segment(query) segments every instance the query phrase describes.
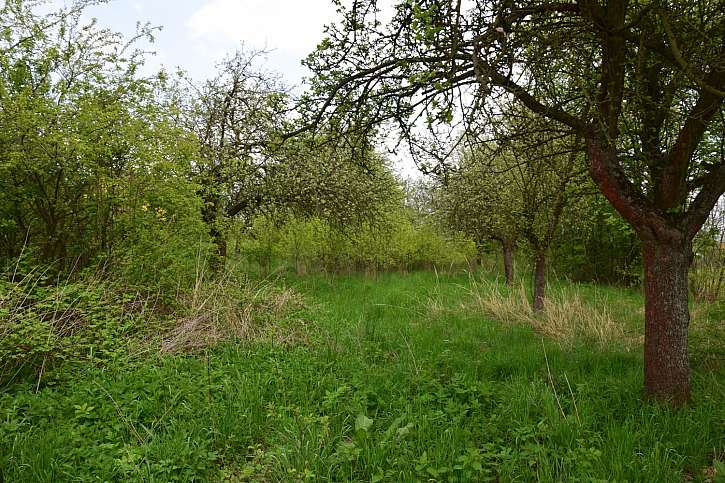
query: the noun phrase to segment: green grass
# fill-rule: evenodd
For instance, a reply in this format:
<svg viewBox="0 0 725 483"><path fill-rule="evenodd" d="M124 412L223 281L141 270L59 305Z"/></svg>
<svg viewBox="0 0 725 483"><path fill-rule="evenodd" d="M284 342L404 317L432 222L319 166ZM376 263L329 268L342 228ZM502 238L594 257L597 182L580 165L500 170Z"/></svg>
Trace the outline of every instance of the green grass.
<svg viewBox="0 0 725 483"><path fill-rule="evenodd" d="M421 272L408 275L309 277L288 281L306 296L308 307L303 314L311 335L304 343L230 342L196 355L159 356L141 362L55 375L57 383L34 394L34 384L20 385L0 397L0 475L7 481L497 481L705 481L716 461L725 459L725 370L713 360L722 348L706 337L693 338L693 405L679 411L641 401L642 365L641 351L603 350L583 343L569 349L543 339L527 326L500 324L461 306L467 296L468 278ZM641 326L641 299L637 292L584 285L575 289L592 304L605 303L634 330Z"/></svg>

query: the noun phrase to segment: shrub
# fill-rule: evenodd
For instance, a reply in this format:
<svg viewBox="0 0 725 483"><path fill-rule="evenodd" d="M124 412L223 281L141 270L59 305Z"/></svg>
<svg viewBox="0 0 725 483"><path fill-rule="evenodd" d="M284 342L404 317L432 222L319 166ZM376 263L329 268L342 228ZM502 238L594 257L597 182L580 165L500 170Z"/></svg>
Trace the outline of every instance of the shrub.
<svg viewBox="0 0 725 483"><path fill-rule="evenodd" d="M299 275L311 270L323 270L329 272L362 271L372 273L379 271L410 270L436 267L443 269L468 266L468 261L475 256L475 245L469 240L460 236L446 237L430 222L416 222L403 210L389 214L377 223L365 223L349 226L338 226L318 218L301 219L292 217L277 223L266 217L256 218L247 233L240 236L237 245L245 259L257 264L267 272L272 271L274 261L294 268Z"/></svg>
<svg viewBox="0 0 725 483"><path fill-rule="evenodd" d="M134 304L133 296L123 296L112 290L107 284L96 281L90 282L74 282L68 281L50 286L43 272L34 272L15 282L7 281L0 282L0 362L0 385L4 386L24 374L33 373L38 374L38 384L44 372L62 362L84 360L96 363L113 359L126 352L124 345L126 335L133 327L133 315L124 311L124 302Z"/></svg>
<svg viewBox="0 0 725 483"><path fill-rule="evenodd" d="M134 196L126 204L126 209L118 215L117 230L124 235L112 252L105 259L112 272L126 283L151 292L161 292L172 298L176 292L191 289L199 273L212 255L213 251L209 230L201 216L202 201L197 194L198 186L178 176L180 167L161 161L150 166L132 180Z"/></svg>

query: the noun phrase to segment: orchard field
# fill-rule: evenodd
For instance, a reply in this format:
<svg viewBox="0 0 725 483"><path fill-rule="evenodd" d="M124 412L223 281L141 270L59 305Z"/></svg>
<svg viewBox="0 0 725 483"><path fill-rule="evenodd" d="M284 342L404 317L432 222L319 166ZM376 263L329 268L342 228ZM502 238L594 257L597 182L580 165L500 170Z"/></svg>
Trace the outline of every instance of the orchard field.
<svg viewBox="0 0 725 483"><path fill-rule="evenodd" d="M553 290L570 300L577 299L577 316L596 316L617 300L624 306L607 313L619 330L600 336L549 318L562 316L553 310L539 321L559 335L548 337L519 320L497 321L491 309L507 301L507 288L494 280L424 271L405 275L292 277L286 284L303 300L279 320L274 331L261 330L252 340L231 340L180 354L164 353L118 361L101 368L59 369L37 388L34 380L18 385L0 398L3 413L0 470L7 481L620 481L713 481L725 451L725 376L722 313L695 308L698 315L692 325L694 398L698 403L680 410L648 404L641 397L642 356L638 341L642 326L641 297L634 291L557 282Z"/></svg>
<svg viewBox="0 0 725 483"><path fill-rule="evenodd" d="M0 483L41 481L468 482L491 481L724 482L725 469L725 0L538 0L529 2L494 0L154 0L8 0L0 5Z"/></svg>

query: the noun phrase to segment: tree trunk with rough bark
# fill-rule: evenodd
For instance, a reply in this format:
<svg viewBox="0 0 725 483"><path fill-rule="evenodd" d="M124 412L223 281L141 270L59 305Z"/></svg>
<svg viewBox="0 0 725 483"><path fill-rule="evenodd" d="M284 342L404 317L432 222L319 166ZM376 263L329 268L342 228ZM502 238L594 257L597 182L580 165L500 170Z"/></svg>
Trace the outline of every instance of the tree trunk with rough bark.
<svg viewBox="0 0 725 483"><path fill-rule="evenodd" d="M692 257L691 241L671 243L652 240L643 242L643 256L645 276L645 346L644 350L645 384L645 392L648 397L671 402L676 405L680 405L690 400L690 370L688 352L688 331L689 321L688 298L688 273Z"/></svg>
<svg viewBox="0 0 725 483"><path fill-rule="evenodd" d="M533 294L533 301L532 306L534 311L537 312L543 310L544 306L546 282L546 278L545 274L546 270L546 253L542 249L535 252L534 267Z"/></svg>
<svg viewBox="0 0 725 483"><path fill-rule="evenodd" d="M217 247L217 254L219 259L217 263L219 268L224 268L225 262L227 255L227 243L223 233L217 229L213 229L211 233L213 240Z"/></svg>
<svg viewBox="0 0 725 483"><path fill-rule="evenodd" d="M213 271L219 271L224 269L227 255L227 244L224 235L217 225L217 221L219 217L219 198L216 196L209 196L204 198L205 203L202 212L202 217L209 229L209 234L213 242L217 248L216 256L212 259L210 264Z"/></svg>
<svg viewBox="0 0 725 483"><path fill-rule="evenodd" d="M512 286L514 277L513 256L513 242L506 240L501 241L503 254L505 277L507 286Z"/></svg>
<svg viewBox="0 0 725 483"><path fill-rule="evenodd" d="M617 210L634 228L642 242L645 277L644 283L645 301L644 381L645 394L653 399L681 406L690 399L690 370L688 350L689 311L688 306L688 274L692 259L692 241L722 192L717 186L703 188L691 203L687 211L679 216L663 216L671 204L666 199L672 190L668 186L673 182L671 178L663 177L657 181L659 189L655 207L635 192L624 174L614 149L605 145L600 136L594 135L587 139L591 162L590 173L602 192Z"/></svg>

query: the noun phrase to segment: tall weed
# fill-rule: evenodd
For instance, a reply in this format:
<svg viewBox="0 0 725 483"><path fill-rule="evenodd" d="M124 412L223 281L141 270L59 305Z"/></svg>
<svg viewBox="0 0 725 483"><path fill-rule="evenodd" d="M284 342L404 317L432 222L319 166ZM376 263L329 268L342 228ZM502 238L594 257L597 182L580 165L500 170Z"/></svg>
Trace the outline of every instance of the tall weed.
<svg viewBox="0 0 725 483"><path fill-rule="evenodd" d="M587 303L578 293L553 288L548 291L543 310L539 314L533 311L526 288L522 285L512 288L505 287L497 283L484 280L475 280L472 276L469 290L470 295L468 303L478 310L497 320L507 323L521 323L530 325L538 332L559 342L563 345L571 346L580 340L591 341L602 347L615 343L623 343L625 347L632 347L638 340L627 333L625 322L614 318L606 306L595 307Z"/></svg>
<svg viewBox="0 0 725 483"><path fill-rule="evenodd" d="M192 292L181 295L179 302L182 307L182 316L177 319L173 328L162 337L161 352L191 351L213 345L222 341L231 339L270 338L276 342L296 342L306 338L306 332L299 325L295 326L290 322L302 322L298 319L290 321L290 315L303 306L303 301L299 294L288 288L280 288L278 284L271 280L253 281L229 273L207 281L200 272Z"/></svg>

